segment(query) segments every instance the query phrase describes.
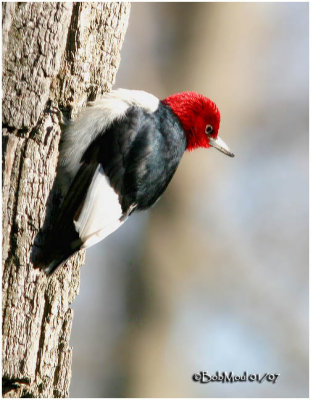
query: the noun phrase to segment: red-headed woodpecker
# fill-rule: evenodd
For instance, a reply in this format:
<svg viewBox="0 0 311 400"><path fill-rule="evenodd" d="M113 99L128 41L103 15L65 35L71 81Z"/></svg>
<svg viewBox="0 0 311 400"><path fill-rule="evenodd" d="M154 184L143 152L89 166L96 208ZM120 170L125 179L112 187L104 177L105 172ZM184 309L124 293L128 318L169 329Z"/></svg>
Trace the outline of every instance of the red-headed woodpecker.
<svg viewBox="0 0 311 400"><path fill-rule="evenodd" d="M144 210L153 205L164 191L174 174L185 150L192 150L199 147L214 147L230 157L234 157L227 146L218 136L220 114L216 104L202 95L192 92L185 92L173 95L161 101L151 94L141 91L119 89L105 95L85 109L81 114L67 129L62 140L58 174L64 199L47 247L47 259L45 273L50 274L78 250L88 248L106 237L122 225L131 213L137 210Z"/></svg>

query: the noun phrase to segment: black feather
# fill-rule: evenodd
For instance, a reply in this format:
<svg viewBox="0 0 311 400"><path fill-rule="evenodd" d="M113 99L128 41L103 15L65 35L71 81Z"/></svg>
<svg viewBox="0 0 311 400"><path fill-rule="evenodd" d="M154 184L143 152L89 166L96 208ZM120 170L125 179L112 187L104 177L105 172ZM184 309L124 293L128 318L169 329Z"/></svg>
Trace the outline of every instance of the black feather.
<svg viewBox="0 0 311 400"><path fill-rule="evenodd" d="M98 165L94 163L90 164L83 163L71 185L65 198L52 231L49 235L44 250L44 264L47 265L44 271L48 274L50 274L56 270L56 268L63 264L67 259L81 248L82 243L76 230L73 222L76 215L80 212L90 184Z"/></svg>
<svg viewBox="0 0 311 400"><path fill-rule="evenodd" d="M124 214L133 204L137 205L136 209L140 210L148 208L153 205L166 188L176 170L186 147L186 140L184 131L178 118L168 106L160 104L158 109L153 115L138 107L130 107L123 119L114 122L104 134L99 136L89 147L82 158L86 163L96 158L97 162L102 164L105 173L108 177L113 188L119 195Z"/></svg>

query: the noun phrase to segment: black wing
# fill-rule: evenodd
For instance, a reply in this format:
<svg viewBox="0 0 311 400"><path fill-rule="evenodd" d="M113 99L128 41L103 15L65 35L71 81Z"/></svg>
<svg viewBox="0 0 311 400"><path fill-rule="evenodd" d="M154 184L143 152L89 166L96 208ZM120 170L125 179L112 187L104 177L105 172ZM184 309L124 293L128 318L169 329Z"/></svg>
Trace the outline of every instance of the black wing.
<svg viewBox="0 0 311 400"><path fill-rule="evenodd" d="M84 160L89 162L95 158L103 167L105 174L109 177L110 183L119 196L123 212L127 213L134 203L138 209L146 209L154 203L164 191L175 172L186 147L185 134L178 118L168 107L160 104L158 110L153 114L148 113L141 108L135 107L130 108L123 119L115 122L106 132L93 143L84 155Z"/></svg>

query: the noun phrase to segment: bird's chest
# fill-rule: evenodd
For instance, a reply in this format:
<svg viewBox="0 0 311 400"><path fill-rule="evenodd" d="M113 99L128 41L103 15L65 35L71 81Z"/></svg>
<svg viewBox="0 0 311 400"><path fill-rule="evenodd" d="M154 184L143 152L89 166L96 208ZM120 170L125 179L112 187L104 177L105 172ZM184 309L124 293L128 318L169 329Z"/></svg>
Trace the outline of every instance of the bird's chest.
<svg viewBox="0 0 311 400"><path fill-rule="evenodd" d="M138 209L144 209L153 205L165 190L172 178L179 164L185 149L185 144L183 131L179 130L179 126L172 131L168 130L165 124L159 130L156 136L149 140L143 152L144 156L138 159L136 171L129 177L130 187L135 190L132 191ZM127 183L126 178L124 183Z"/></svg>

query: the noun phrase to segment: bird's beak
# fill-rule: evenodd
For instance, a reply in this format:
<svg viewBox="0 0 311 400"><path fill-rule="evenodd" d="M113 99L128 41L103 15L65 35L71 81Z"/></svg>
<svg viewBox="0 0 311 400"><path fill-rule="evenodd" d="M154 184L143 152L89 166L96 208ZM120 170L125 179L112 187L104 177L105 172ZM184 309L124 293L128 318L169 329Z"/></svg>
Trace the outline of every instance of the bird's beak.
<svg viewBox="0 0 311 400"><path fill-rule="evenodd" d="M219 137L218 136L216 140L211 138L209 138L209 145L213 147L225 154L231 157L234 157L234 155L230 150L226 143Z"/></svg>

